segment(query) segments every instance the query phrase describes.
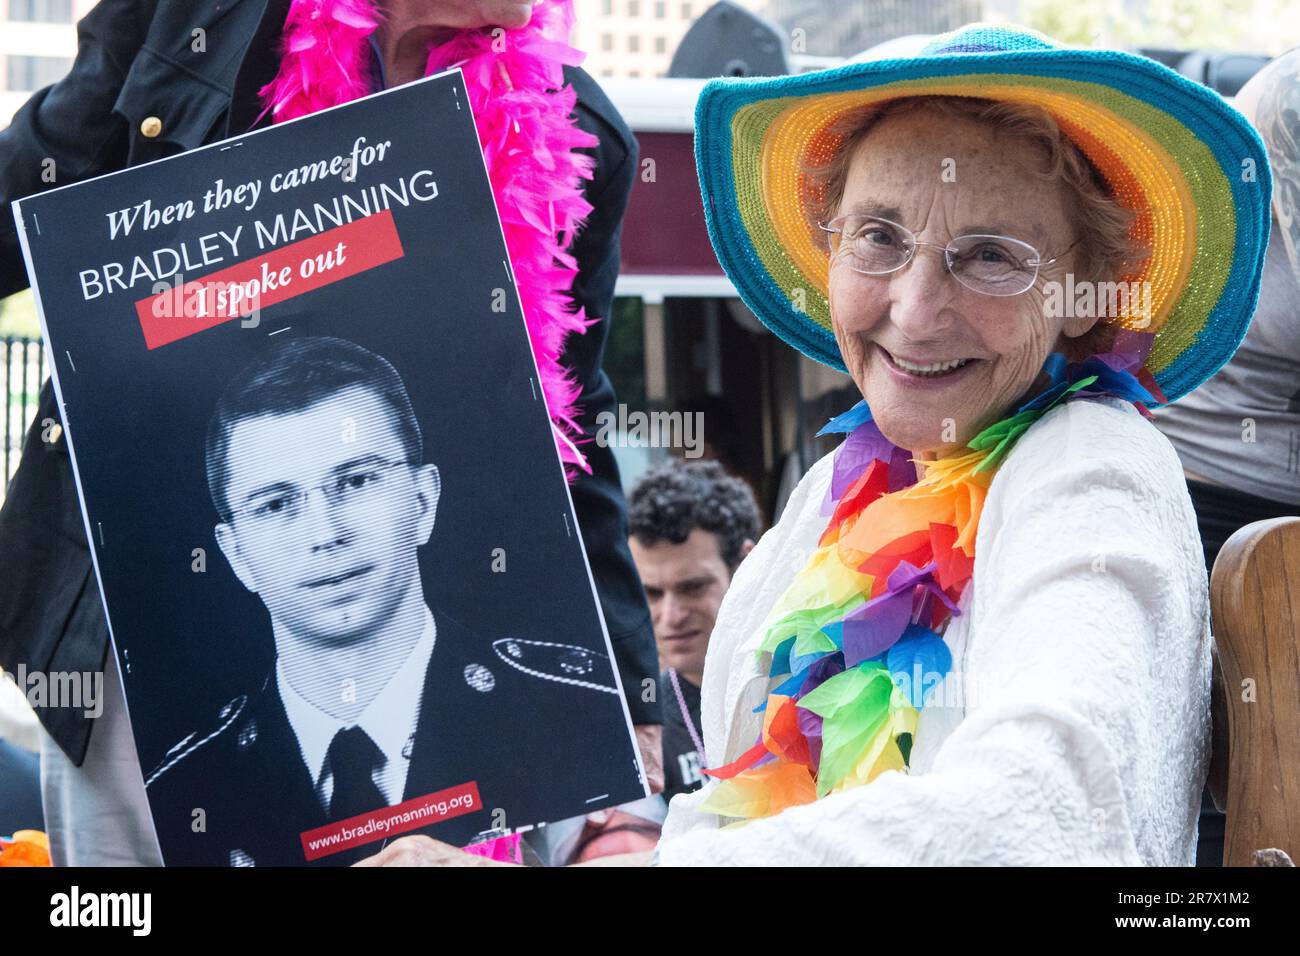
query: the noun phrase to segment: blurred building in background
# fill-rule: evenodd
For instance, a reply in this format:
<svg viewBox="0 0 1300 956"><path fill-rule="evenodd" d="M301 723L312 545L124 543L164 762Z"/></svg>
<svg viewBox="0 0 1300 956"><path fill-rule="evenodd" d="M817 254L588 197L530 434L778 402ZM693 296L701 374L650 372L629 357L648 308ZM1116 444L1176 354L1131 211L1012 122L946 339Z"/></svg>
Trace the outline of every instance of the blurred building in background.
<svg viewBox="0 0 1300 956"><path fill-rule="evenodd" d="M885 41L911 35L943 33L984 17L985 0L930 0L926 3L910 0L766 0L760 11L786 29L797 52L805 52L811 55L849 57ZM805 50L797 49L798 45L807 45Z"/></svg>
<svg viewBox="0 0 1300 956"><path fill-rule="evenodd" d="M0 0L0 127L6 125L11 117L33 92L58 81L68 70L76 54L75 22L95 5L95 0Z"/></svg>
<svg viewBox="0 0 1300 956"><path fill-rule="evenodd" d="M572 43L588 55L583 67L596 77L655 77L665 75L676 47L695 20L712 4L712 0L573 0L577 19ZM743 7L759 12L768 0L737 0Z"/></svg>

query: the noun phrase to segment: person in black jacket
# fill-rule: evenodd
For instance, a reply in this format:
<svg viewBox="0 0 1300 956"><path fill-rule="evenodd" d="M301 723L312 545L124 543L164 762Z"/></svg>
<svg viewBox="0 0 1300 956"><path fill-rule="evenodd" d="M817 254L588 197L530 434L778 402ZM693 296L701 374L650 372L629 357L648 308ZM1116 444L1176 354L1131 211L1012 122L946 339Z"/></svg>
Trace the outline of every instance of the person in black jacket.
<svg viewBox="0 0 1300 956"><path fill-rule="evenodd" d="M0 203L194 148L268 124L257 92L274 77L289 0L102 0L78 25L79 51L68 77L34 95L0 134ZM108 654L108 636L55 399L48 381L0 515L0 666L48 672L107 672L105 686L117 691L116 663ZM613 389L601 366L617 271L621 222L637 165L637 145L629 129L589 74L566 66L564 79L577 91L577 125L596 136L594 177L584 188L593 211L570 249L580 268L572 290L574 303L602 321L567 342L563 360L581 386L579 425L593 435L597 416L614 405ZM630 709L653 788L662 786L659 703L652 692L656 660L649 610L627 544L627 522L618 474L611 450L589 442L583 447L593 471L572 484L572 497ZM60 790L70 781L84 776L98 808L120 795L99 785L135 754L124 714L107 713L94 725L79 709L46 708L38 714L54 745L43 753L46 801L56 862L75 862L59 844L59 819L75 815L77 805ZM408 0L387 4L409 28L384 33L385 82L409 79L410 41L427 42L439 29L519 23L521 4L486 0ZM0 298L28 285L14 223L5 215L0 218ZM118 821L128 843L140 821ZM124 849L120 863L153 858Z"/></svg>

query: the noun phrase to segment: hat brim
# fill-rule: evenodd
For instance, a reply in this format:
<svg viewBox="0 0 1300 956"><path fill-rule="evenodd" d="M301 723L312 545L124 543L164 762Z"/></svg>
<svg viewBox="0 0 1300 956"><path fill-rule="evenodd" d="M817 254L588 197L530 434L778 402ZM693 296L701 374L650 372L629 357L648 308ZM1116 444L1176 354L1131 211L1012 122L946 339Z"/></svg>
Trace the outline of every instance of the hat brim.
<svg viewBox="0 0 1300 956"><path fill-rule="evenodd" d="M1271 179L1263 143L1248 122L1219 95L1152 60L1124 52L1066 48L1031 51L964 53L858 63L798 76L714 80L704 86L696 106L696 157L708 231L721 265L750 309L782 339L814 360L845 370L831 327L827 287L829 261L810 210L818 189L806 170L838 145L836 122L851 111L903 96L958 95L1034 104L1047 110L1100 171L1121 204L1135 212L1133 237L1151 251L1141 267L1118 281L1147 283L1150 309L1108 318L1126 328L1155 333L1146 366L1170 403L1208 379L1230 358L1244 336L1256 304L1270 224Z"/></svg>

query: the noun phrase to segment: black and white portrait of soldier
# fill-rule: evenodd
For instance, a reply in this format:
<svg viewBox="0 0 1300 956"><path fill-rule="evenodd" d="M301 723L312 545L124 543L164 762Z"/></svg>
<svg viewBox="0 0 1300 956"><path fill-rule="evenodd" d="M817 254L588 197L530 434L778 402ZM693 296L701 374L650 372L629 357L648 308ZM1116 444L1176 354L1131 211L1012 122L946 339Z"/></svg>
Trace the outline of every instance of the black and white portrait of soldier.
<svg viewBox="0 0 1300 956"><path fill-rule="evenodd" d="M593 690L617 693L607 656L571 647L559 669L521 667L512 659L561 645L527 640L531 634L483 634L437 607L422 585L419 553L434 535L443 477L428 455L419 422L401 378L389 361L354 343L327 336L278 340L226 384L209 423L205 447L206 480L216 513L215 540L239 583L258 598L268 614L275 664L204 727L174 745L145 779L165 860L228 865L302 864L305 860L298 833L473 781L484 809L435 824L426 833L459 845L502 823L492 810L509 805L525 817L538 780L579 804L593 796L583 780L589 757L555 725L555 714L571 713L576 724ZM383 846L375 843L321 859L326 865L352 863Z"/></svg>

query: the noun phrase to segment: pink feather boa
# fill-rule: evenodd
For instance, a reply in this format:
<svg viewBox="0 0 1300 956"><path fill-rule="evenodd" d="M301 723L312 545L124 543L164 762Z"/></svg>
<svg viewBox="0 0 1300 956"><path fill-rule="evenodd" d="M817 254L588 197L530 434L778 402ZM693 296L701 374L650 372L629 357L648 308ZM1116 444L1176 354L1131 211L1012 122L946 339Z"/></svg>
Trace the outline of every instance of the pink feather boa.
<svg viewBox="0 0 1300 956"><path fill-rule="evenodd" d="M528 26L507 31L496 28L465 30L430 50L425 75L460 65L464 75L556 441L564 463L592 471L574 442L582 437L576 404L582 388L559 361L567 334L584 332L596 320L573 308L570 292L579 267L567 250L593 207L582 196L581 180L592 178L593 157L574 150L596 145L599 139L578 128L572 114L577 94L563 83L562 65L579 65L586 56L566 43L574 20L571 0L537 0ZM301 116L370 94L367 72L370 55L368 40L381 21L370 0L294 0L284 27L279 74L259 92L277 122Z"/></svg>

